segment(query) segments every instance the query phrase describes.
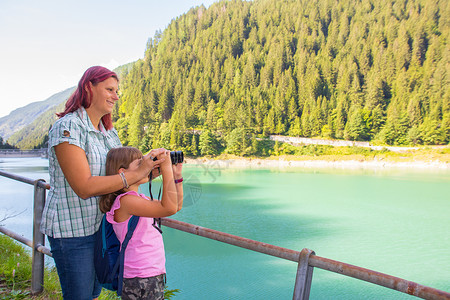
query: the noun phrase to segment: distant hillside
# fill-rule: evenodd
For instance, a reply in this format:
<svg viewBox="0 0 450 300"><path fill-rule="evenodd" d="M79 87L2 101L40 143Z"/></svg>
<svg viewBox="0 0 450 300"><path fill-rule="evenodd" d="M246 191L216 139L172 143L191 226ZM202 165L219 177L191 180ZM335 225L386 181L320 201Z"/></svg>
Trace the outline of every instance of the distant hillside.
<svg viewBox="0 0 450 300"><path fill-rule="evenodd" d="M56 113L64 110L66 100L63 100L62 102L55 106L48 109L41 114L31 123L15 133L9 137L8 142L10 144L21 149L29 149L46 147L46 144L48 140L48 131L57 119Z"/></svg>
<svg viewBox="0 0 450 300"><path fill-rule="evenodd" d="M13 111L7 116L0 118L0 136L5 140L6 140L15 133L19 132L22 129L33 122L43 113L63 102L68 98L73 91L75 87L71 87L50 97L44 101L34 102ZM10 143L12 141L7 141Z"/></svg>
<svg viewBox="0 0 450 300"><path fill-rule="evenodd" d="M125 64L118 67L112 70L119 76L119 80L120 80L128 74L132 69L135 63L136 62L132 62Z"/></svg>

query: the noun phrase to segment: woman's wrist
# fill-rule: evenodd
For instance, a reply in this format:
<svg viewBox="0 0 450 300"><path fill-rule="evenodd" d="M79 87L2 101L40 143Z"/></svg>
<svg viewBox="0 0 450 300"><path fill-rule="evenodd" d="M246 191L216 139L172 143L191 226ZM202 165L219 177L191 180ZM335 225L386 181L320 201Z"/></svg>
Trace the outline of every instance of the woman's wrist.
<svg viewBox="0 0 450 300"><path fill-rule="evenodd" d="M125 176L124 172L120 172L119 175L121 178L123 184L123 188L124 188L128 189L129 187L129 185Z"/></svg>
<svg viewBox="0 0 450 300"><path fill-rule="evenodd" d="M181 177L174 177L177 179L174 179L175 183L175 184L183 182L183 177L179 176Z"/></svg>

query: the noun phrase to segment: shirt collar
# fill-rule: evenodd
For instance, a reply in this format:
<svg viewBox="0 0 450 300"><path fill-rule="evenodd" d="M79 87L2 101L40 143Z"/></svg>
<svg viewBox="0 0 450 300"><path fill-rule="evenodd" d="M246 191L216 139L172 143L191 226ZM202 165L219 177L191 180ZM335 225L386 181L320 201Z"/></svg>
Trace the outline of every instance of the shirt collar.
<svg viewBox="0 0 450 300"><path fill-rule="evenodd" d="M99 128L99 130L98 130L93 126L92 122L83 106L82 106L76 111L83 123L87 126L89 131L101 132L104 134L106 134L107 133L102 121L100 121Z"/></svg>

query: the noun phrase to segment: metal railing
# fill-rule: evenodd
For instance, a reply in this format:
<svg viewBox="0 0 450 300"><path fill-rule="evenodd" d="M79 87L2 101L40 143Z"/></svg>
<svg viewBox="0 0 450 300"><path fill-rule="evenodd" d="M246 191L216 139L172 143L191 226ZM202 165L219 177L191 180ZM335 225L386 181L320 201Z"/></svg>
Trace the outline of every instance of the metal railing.
<svg viewBox="0 0 450 300"><path fill-rule="evenodd" d="M421 298L428 299L450 299L450 293L400 278L352 265L318 256L311 250L305 248L301 252L268 244L218 231L179 221L173 219L163 218L161 222L164 226L247 249L295 262L298 264L293 295L293 299L309 299L313 272L314 268L318 268L358 279ZM0 232L25 244L33 249L32 260L32 275L31 288L32 294L38 294L43 291L44 269L44 254L51 256L50 250L44 247L44 236L39 230L42 213L45 202L45 189L50 189L43 179L35 180L0 171L0 175L15 180L34 185L34 201L33 242L1 226Z"/></svg>

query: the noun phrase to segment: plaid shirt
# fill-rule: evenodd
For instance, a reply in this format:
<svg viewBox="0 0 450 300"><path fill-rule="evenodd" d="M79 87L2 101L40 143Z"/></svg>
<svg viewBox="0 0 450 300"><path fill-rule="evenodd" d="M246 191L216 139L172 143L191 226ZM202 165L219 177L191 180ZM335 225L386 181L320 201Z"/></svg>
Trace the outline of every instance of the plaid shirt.
<svg viewBox="0 0 450 300"><path fill-rule="evenodd" d="M85 109L82 107L76 111L68 114L55 122L49 133L48 149L49 157L50 190L44 208L41 225L41 232L49 236L56 238L81 237L94 234L97 230L101 221L102 215L98 207L99 196L82 199L74 192L65 178L55 154L54 147L59 144L65 142L79 147L85 151L87 160L89 164L92 177L105 175L105 171L106 155L111 148L120 147L121 145L116 129L106 130L100 121L100 131L94 128Z"/></svg>

